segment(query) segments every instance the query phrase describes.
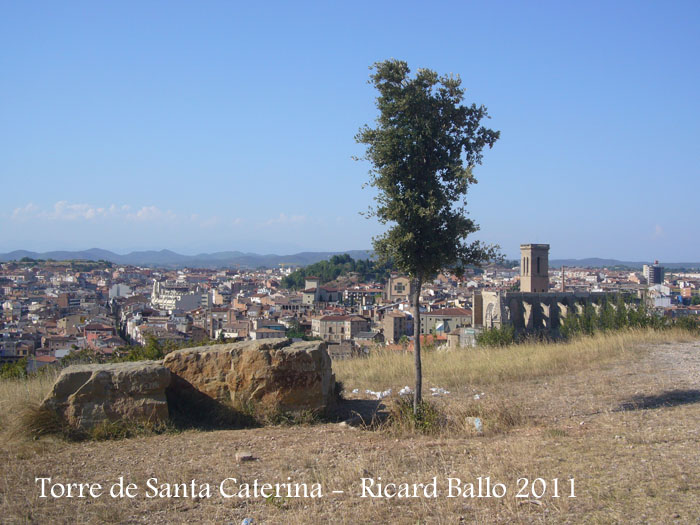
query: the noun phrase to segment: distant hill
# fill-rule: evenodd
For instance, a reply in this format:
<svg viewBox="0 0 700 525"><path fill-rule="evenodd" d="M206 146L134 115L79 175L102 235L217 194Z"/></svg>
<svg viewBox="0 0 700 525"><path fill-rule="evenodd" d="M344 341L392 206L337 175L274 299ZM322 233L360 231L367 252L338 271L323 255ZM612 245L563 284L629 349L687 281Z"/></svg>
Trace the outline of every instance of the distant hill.
<svg viewBox="0 0 700 525"><path fill-rule="evenodd" d="M617 267L624 268L637 269L641 270L643 265L652 263L654 261L622 261L614 259L592 258L587 258L583 259L554 259L549 261L549 266L553 268L561 267L563 265L568 267L591 268L612 268ZM700 269L700 262L686 262L674 263L660 262L659 264L667 269Z"/></svg>
<svg viewBox="0 0 700 525"><path fill-rule="evenodd" d="M185 267L216 268L232 267L253 268L273 268L283 264L298 266L304 266L327 260L334 255L348 254L355 260L372 258L372 250L352 250L340 252L304 252L288 255L246 253L239 251L227 251L211 253L202 253L195 255L184 255L168 250L160 250L136 251L121 255L108 250L93 248L81 251L53 251L40 253L26 250L16 250L8 253L0 254L0 262L19 260L25 257L36 259L108 261L118 264L151 267L180 268ZM618 268L641 269L644 264L650 264L650 261L622 261L614 259L593 258L583 259L554 259L549 262L550 267L557 268L562 266L592 268ZM661 263L666 269L700 269L700 262Z"/></svg>
<svg viewBox="0 0 700 525"><path fill-rule="evenodd" d="M348 253L353 259L367 259L371 257L372 252L368 250L353 250L342 252L305 252L289 255L282 255L270 254L264 255L234 251L218 252L209 254L205 253L194 255L184 255L168 250L152 251L137 251L122 255L106 250L94 248L88 250L78 251L53 251L40 253L24 250L16 250L8 253L0 254L0 262L19 260L25 257L36 259L109 261L116 264L170 268L193 267L207 268L240 267L247 268L276 267L282 264L304 266L328 259L334 255Z"/></svg>

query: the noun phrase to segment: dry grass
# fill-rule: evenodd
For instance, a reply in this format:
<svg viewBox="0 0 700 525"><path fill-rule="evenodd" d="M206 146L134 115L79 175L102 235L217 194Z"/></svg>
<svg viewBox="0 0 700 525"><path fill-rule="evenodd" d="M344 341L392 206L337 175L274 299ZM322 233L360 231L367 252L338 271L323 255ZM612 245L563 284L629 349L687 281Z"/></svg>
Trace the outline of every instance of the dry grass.
<svg viewBox="0 0 700 525"><path fill-rule="evenodd" d="M423 376L428 384L450 389L461 387L465 385L487 385L532 379L580 370L592 365L625 357L642 351L646 345L671 341L680 342L694 340L690 333L680 330L658 332L651 330L629 330L612 333L602 333L568 342L546 344L542 343L530 343L500 348L474 348L423 352ZM333 364L335 375L348 388L383 390L389 387L393 388L414 384L413 354L377 349L368 358L338 361Z"/></svg>
<svg viewBox="0 0 700 525"><path fill-rule="evenodd" d="M377 432L343 428L333 424L204 432L195 431L110 441L65 442L31 441L32 447L6 446L0 450L0 519L2 523L239 523L248 516L258 523L316 524L415 523L593 523L700 523L697 503L700 499L700 385L700 342L687 342L687 334L666 332L662 334L632 333L537 349L526 346L511 349L512 355L494 349L490 366L470 375L480 351L467 350L426 355L427 360L446 358L458 371L451 372L435 362L426 371L426 380L453 389L449 396L430 399L444 416L452 431L429 434ZM212 485L212 498L147 499L143 490L133 500L41 499L33 478L47 475L58 481L114 483L121 476L143 488L148 478L157 477L159 482L182 483L195 479ZM222 499L217 492L218 484L228 476L242 481L323 483L324 498ZM362 477L382 478L385 482L427 482L436 476L441 494L437 499L361 499ZM350 367L374 369L362 381L370 388L411 384L411 355L401 356L400 367L380 373L373 359L333 364L349 388L362 383L348 374ZM510 495L502 499L445 498L448 476L474 482L481 475L506 484ZM572 477L576 479L576 498L515 499L520 477L560 480L560 488ZM476 376L486 395L477 401L465 385ZM484 433L477 435L469 425L468 417L484 418ZM257 460L237 464L233 455L242 449L253 454ZM5 391L0 399L31 400L31 396ZM505 357L520 363L520 370ZM6 421L6 404L1 415Z"/></svg>
<svg viewBox="0 0 700 525"><path fill-rule="evenodd" d="M40 403L51 389L58 375L58 370L48 369L43 373L32 377L26 380L22 379L0 380L0 434L15 433L24 426L24 422L31 413L35 413Z"/></svg>
<svg viewBox="0 0 700 525"><path fill-rule="evenodd" d="M461 397L427 401L423 401L417 414L413 410L413 398L395 396L387 401L388 412L387 417L377 424L368 424L367 428L384 432L391 436L406 438L417 435L427 435L446 438L468 436L491 436L509 431L528 422L521 407L515 403L507 403L492 398L482 401L477 401Z"/></svg>

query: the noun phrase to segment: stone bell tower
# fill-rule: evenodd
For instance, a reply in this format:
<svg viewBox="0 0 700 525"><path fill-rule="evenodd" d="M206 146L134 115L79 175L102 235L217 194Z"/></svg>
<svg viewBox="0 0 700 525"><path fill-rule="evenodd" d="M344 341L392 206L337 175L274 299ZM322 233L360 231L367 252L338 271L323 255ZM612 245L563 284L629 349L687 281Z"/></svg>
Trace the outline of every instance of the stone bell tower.
<svg viewBox="0 0 700 525"><path fill-rule="evenodd" d="M548 254L550 246L547 244L524 244L520 245L521 253L520 292L531 292L544 293L548 292L549 287L548 264Z"/></svg>

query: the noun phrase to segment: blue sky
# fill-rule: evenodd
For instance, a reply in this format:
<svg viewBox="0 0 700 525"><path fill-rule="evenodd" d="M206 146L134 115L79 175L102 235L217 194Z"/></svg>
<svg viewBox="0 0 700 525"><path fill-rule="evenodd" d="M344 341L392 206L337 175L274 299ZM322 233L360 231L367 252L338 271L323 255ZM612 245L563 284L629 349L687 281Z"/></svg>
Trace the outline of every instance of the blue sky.
<svg viewBox="0 0 700 525"><path fill-rule="evenodd" d="M500 245L507 255L516 256L520 242L549 242L552 258L599 256L631 260L700 261L696 208L700 187L700 60L700 2L266 2L1 2L0 8L0 251L103 248L119 251L168 248L184 253L234 250L283 253L367 248L383 227L358 215L371 204L372 190L362 188L369 166L351 159L364 151L353 140L358 129L375 118L374 91L367 83L371 63L388 58L405 59L413 70L422 67L461 75L468 101L487 106L501 137L476 171L479 183L470 190L469 210L481 229L476 238Z"/></svg>

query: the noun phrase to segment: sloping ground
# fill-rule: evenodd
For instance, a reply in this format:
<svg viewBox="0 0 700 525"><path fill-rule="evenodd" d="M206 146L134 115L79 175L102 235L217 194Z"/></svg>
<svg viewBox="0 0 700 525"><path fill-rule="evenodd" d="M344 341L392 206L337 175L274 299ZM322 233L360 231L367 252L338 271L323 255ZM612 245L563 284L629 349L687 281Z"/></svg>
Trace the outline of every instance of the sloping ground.
<svg viewBox="0 0 700 525"><path fill-rule="evenodd" d="M337 424L209 432L189 432L118 441L74 444L46 441L5 447L0 454L0 521L7 523L238 523L245 517L253 518L255 523L635 523L700 523L700 342L653 345L641 358L596 367L577 373L512 384L500 391L485 390L485 398L518 405L527 422L507 433L490 436L415 437L399 439L383 433L339 428ZM107 488L121 476L140 487L134 499L112 499L108 493L96 499L42 499L35 477L50 477L61 483L99 482ZM323 498L222 498L217 489L221 481L232 476L240 482L283 483L321 483ZM438 498L392 499L360 498L362 477L384 482L428 482L437 477ZM508 486L504 498L448 498L448 477L474 482L480 475ZM211 498L147 498L147 479L156 477L159 483L210 483ZM542 479L548 483L544 498L515 498L522 483L517 478ZM468 386L441 399L441 403L460 403L472 398L473 386ZM249 450L256 460L236 463L235 453ZM553 497L553 478L558 478L559 498ZM574 478L575 498L570 498L570 478ZM543 487L540 481L535 483L536 493Z"/></svg>

